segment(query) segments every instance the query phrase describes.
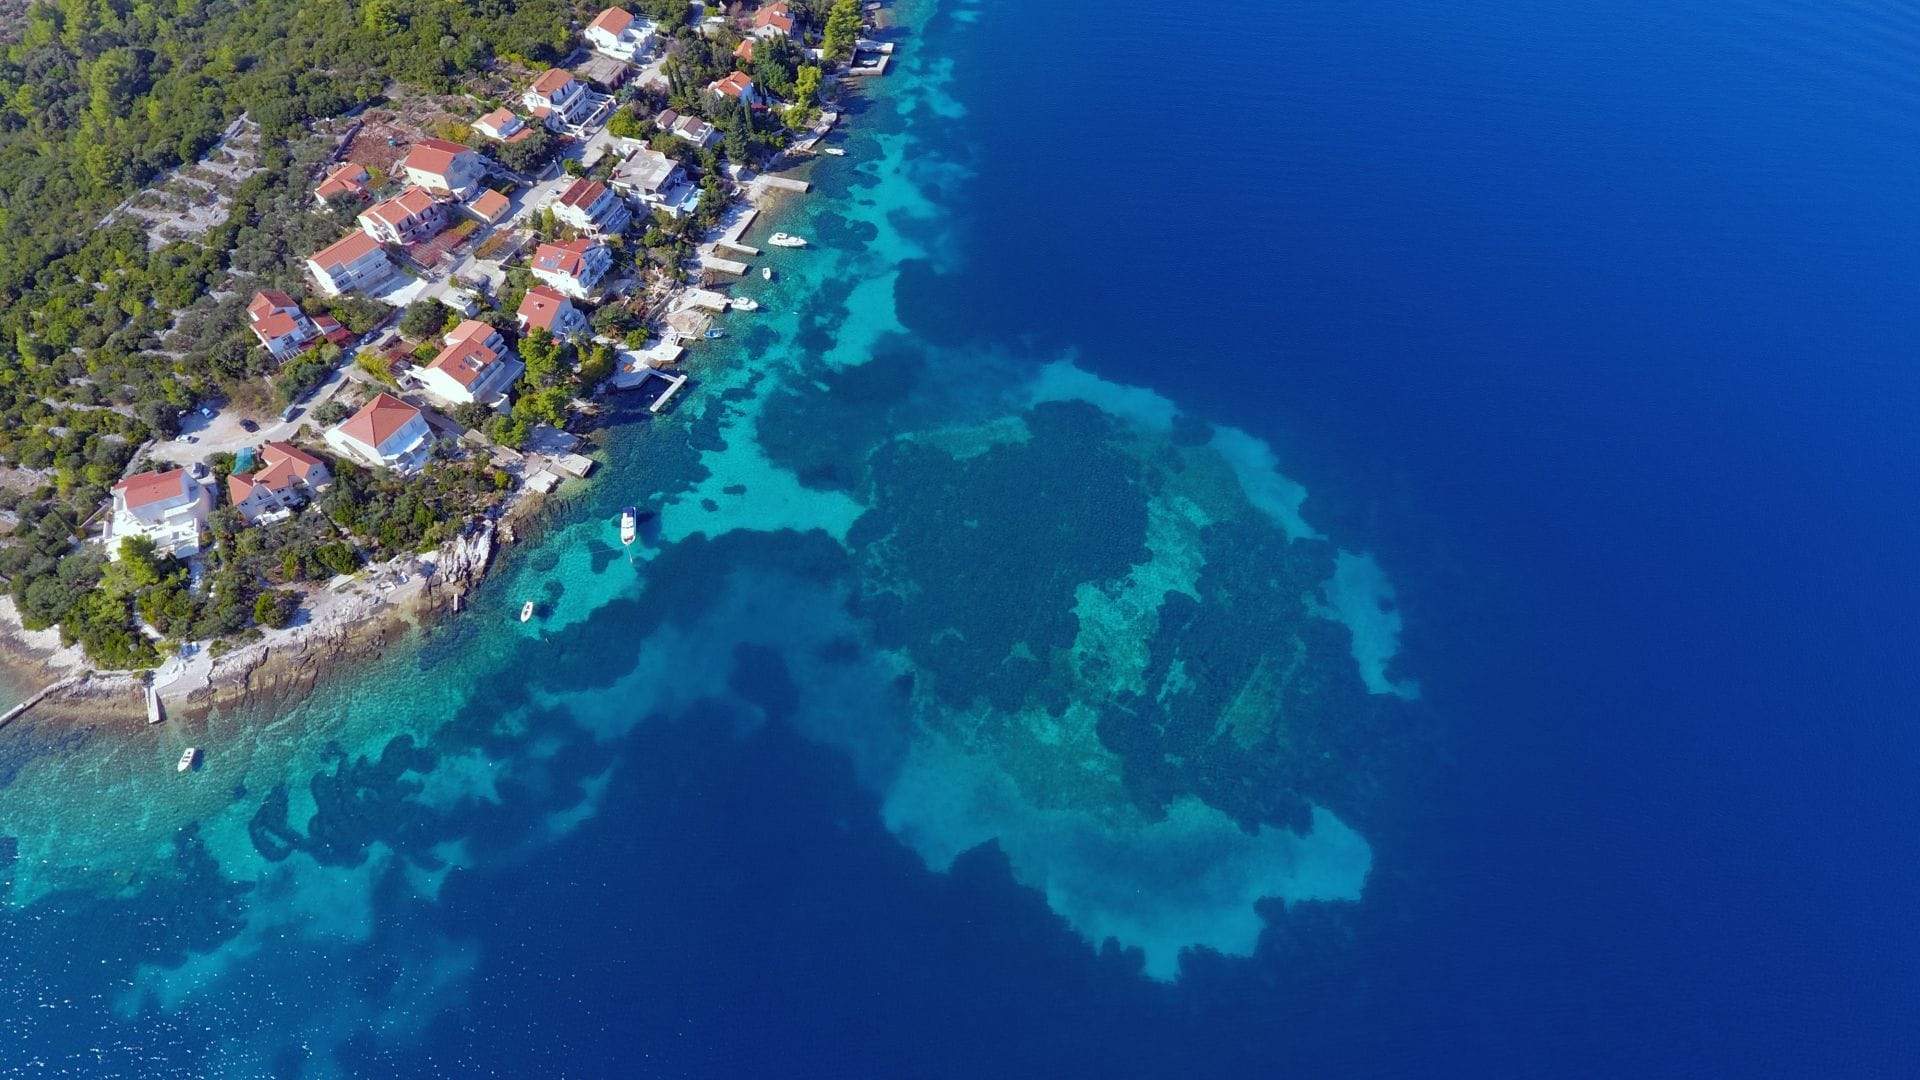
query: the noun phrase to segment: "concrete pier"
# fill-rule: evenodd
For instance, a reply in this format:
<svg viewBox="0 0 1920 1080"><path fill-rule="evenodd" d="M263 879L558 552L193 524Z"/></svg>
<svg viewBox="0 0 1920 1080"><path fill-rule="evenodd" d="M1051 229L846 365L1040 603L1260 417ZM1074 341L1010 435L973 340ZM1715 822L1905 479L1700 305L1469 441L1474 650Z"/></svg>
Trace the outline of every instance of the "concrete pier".
<svg viewBox="0 0 1920 1080"><path fill-rule="evenodd" d="M743 276L750 272L750 267L745 263L726 259L714 254L700 254L699 263L702 269Z"/></svg>
<svg viewBox="0 0 1920 1080"><path fill-rule="evenodd" d="M69 677L48 685L4 713L0 715L0 727L4 727L51 695L85 681L87 676L83 674Z"/></svg>

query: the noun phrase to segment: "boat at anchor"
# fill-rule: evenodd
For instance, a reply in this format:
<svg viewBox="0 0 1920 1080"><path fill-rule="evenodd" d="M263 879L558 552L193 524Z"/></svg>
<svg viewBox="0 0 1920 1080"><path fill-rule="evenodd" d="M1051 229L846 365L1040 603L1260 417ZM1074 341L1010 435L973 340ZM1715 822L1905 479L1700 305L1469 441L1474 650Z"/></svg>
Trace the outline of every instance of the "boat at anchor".
<svg viewBox="0 0 1920 1080"><path fill-rule="evenodd" d="M791 248L799 248L804 247L809 243L805 238L783 232L776 232L770 237L769 242L772 246Z"/></svg>

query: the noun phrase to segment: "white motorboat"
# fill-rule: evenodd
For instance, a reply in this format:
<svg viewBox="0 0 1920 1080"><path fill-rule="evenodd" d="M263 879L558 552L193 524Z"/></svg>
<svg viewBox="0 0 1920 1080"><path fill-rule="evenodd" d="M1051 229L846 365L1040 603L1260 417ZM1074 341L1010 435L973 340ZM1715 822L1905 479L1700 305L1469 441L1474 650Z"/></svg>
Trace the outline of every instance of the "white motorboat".
<svg viewBox="0 0 1920 1080"><path fill-rule="evenodd" d="M523 623L530 621L534 615L536 610L536 606L534 601L529 600L524 603L519 616L519 621Z"/></svg>
<svg viewBox="0 0 1920 1080"><path fill-rule="evenodd" d="M623 545L631 545L637 536L637 526L638 518L636 508L629 506L622 510L620 530Z"/></svg>
<svg viewBox="0 0 1920 1080"><path fill-rule="evenodd" d="M177 763L177 772L186 772L193 768L197 762L200 753L197 747L189 747L184 750Z"/></svg>
<svg viewBox="0 0 1920 1080"><path fill-rule="evenodd" d="M774 279L774 270L770 267L762 267L762 274L763 280L770 281Z"/></svg>
<svg viewBox="0 0 1920 1080"><path fill-rule="evenodd" d="M825 154L833 156L845 156L847 152L845 149L838 147L828 147L821 151Z"/></svg>
<svg viewBox="0 0 1920 1080"><path fill-rule="evenodd" d="M735 297L730 300L730 309L742 311L754 311L759 309L761 305L754 299L743 297Z"/></svg>
<svg viewBox="0 0 1920 1080"><path fill-rule="evenodd" d="M805 247L808 242L805 238L781 232L777 232L769 238L769 243L774 246L789 248L798 248Z"/></svg>

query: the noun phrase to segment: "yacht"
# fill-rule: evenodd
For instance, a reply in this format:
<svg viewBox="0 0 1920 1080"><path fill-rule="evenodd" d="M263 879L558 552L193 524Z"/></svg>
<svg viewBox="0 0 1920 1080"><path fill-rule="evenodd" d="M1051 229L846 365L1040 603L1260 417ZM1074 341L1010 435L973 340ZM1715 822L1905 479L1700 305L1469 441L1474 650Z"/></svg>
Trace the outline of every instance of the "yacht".
<svg viewBox="0 0 1920 1080"><path fill-rule="evenodd" d="M519 621L523 623L530 621L534 615L536 610L536 606L534 601L529 600L524 603L519 616Z"/></svg>
<svg viewBox="0 0 1920 1080"><path fill-rule="evenodd" d="M828 147L821 151L825 154L835 156L845 156L847 152L845 149L838 147Z"/></svg>
<svg viewBox="0 0 1920 1080"><path fill-rule="evenodd" d="M798 248L806 246L808 242L805 238L781 232L777 232L768 239L770 244L777 247Z"/></svg>
<svg viewBox="0 0 1920 1080"><path fill-rule="evenodd" d="M636 508L630 506L624 508L621 513L620 534L623 545L631 545L636 537L637 533L637 521L638 517Z"/></svg>
<svg viewBox="0 0 1920 1080"><path fill-rule="evenodd" d="M193 768L197 762L200 753L197 747L187 747L178 760L176 772L186 772Z"/></svg>
<svg viewBox="0 0 1920 1080"><path fill-rule="evenodd" d="M760 309L760 304L751 298L741 297L735 297L730 300L730 309L742 311L754 311Z"/></svg>

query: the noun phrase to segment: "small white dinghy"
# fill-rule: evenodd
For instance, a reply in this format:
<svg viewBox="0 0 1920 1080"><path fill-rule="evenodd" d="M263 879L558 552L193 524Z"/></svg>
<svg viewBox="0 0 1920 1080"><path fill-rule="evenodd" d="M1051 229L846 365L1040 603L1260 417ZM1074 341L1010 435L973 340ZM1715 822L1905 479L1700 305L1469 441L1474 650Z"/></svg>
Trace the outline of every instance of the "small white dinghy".
<svg viewBox="0 0 1920 1080"><path fill-rule="evenodd" d="M191 770L197 763L200 752L197 747L187 747L178 760L176 772L184 772Z"/></svg>
<svg viewBox="0 0 1920 1080"><path fill-rule="evenodd" d="M763 267L761 273L763 280L770 281L774 279L774 270L770 267Z"/></svg>
<svg viewBox="0 0 1920 1080"><path fill-rule="evenodd" d="M535 613L536 608L534 602L530 600L524 603L519 616L519 621L525 623L531 620Z"/></svg>

